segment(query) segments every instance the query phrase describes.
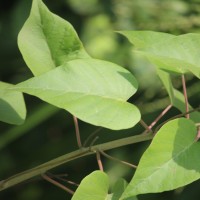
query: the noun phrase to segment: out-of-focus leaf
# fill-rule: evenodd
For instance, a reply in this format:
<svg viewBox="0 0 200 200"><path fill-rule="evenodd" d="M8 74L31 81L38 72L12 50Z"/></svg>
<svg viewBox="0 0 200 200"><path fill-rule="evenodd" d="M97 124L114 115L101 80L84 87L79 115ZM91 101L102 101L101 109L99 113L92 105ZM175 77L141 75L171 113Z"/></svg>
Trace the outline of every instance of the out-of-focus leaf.
<svg viewBox="0 0 200 200"><path fill-rule="evenodd" d="M19 125L23 123L26 117L26 109L24 99L22 93L17 91L11 91L7 89L11 86L13 85L3 82L0 81L0 121L6 122L7 123Z"/></svg>
<svg viewBox="0 0 200 200"><path fill-rule="evenodd" d="M157 73L164 85L169 95L170 99L172 105L178 109L183 113L185 113L186 112L185 103L184 95L176 89L173 86L171 81L170 76L169 74L163 71L158 69L157 72ZM190 114L190 118L196 123L200 121L200 113L196 111L191 113ZM189 110L191 110L193 109L191 105L189 105Z"/></svg>
<svg viewBox="0 0 200 200"><path fill-rule="evenodd" d="M192 33L177 36L164 33L144 31L139 31L125 32L121 31L120 33L124 35L135 45L136 51L146 56L151 62L155 64L155 66L163 70L170 72L183 74L184 73L190 72L199 78L200 76L200 69L199 65L200 61L200 48L199 50L200 42L200 34Z"/></svg>

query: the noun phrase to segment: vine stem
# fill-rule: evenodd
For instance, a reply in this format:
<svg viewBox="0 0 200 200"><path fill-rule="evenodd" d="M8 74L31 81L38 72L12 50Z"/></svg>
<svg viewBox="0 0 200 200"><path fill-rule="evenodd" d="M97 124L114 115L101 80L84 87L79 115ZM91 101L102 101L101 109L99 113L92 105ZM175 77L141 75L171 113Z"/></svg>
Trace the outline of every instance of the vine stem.
<svg viewBox="0 0 200 200"><path fill-rule="evenodd" d="M82 148L82 145L81 140L79 127L78 123L78 119L74 116L73 117L75 128L77 143L79 148Z"/></svg>
<svg viewBox="0 0 200 200"><path fill-rule="evenodd" d="M82 148L67 154L61 156L47 162L28 170L22 172L10 177L10 178L0 181L0 191L8 188L17 184L25 181L36 176L46 173L49 170L66 163L73 160L96 153L96 151L100 150L104 151L124 146L131 144L138 143L144 141L151 140L153 137L153 133L148 133L150 134L141 134L125 138L120 139L89 147Z"/></svg>
<svg viewBox="0 0 200 200"><path fill-rule="evenodd" d="M187 94L186 83L184 74L182 74L182 80L183 92L185 100L186 111L187 115L186 113L186 118L189 119L190 117L189 116L189 112L188 114L189 110L189 106Z"/></svg>
<svg viewBox="0 0 200 200"><path fill-rule="evenodd" d="M40 175L42 176L42 178L56 186L71 194L72 196L74 193L75 192L65 186L54 180L45 174Z"/></svg>

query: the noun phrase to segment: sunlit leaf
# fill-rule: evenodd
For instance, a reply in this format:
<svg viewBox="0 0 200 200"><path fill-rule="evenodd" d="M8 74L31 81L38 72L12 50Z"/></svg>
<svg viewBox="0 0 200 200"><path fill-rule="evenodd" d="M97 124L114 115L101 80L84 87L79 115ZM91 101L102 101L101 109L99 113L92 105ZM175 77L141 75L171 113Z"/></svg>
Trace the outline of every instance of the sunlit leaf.
<svg viewBox="0 0 200 200"><path fill-rule="evenodd" d="M61 108L65 109L82 120L95 125L106 127L112 129L123 129L133 127L140 119L140 112L135 106L127 102L126 101L137 91L137 82L131 73L115 64L109 62L93 59L81 59L68 62L68 63L42 75L18 84L14 89L36 96L49 103Z"/></svg>
<svg viewBox="0 0 200 200"><path fill-rule="evenodd" d="M81 182L78 188L72 198L72 200L106 200L107 198L109 186L109 182L108 177L104 172L98 171L94 171L94 172L85 177Z"/></svg>
<svg viewBox="0 0 200 200"><path fill-rule="evenodd" d="M22 93L20 92L15 91L11 91L6 88L8 88L13 85L4 82L0 82L0 121L6 122L7 123L19 125L23 123L26 117L26 109Z"/></svg>
<svg viewBox="0 0 200 200"><path fill-rule="evenodd" d="M194 74L195 76L200 77L200 65L199 67L200 59L200 47L199 49L200 43L200 34L192 33L182 35L178 36L163 33L144 31L135 31L129 32L125 31L125 32L121 31L120 33L127 37L132 44L135 45L135 50L140 53L146 56L151 62L155 64L155 66L161 69L169 72L180 73L185 73L190 72Z"/></svg>
<svg viewBox="0 0 200 200"><path fill-rule="evenodd" d="M85 51L74 29L71 24L66 21L58 16L50 12L47 7L43 4L41 0L33 0L33 3L30 15L19 34L18 38L18 42L19 48L21 52L26 63L35 76L46 72L56 67L61 65L67 61L79 58L85 58L89 57Z"/></svg>
<svg viewBox="0 0 200 200"><path fill-rule="evenodd" d="M199 157L200 143L195 141L195 139L197 132L195 124L190 120L184 118L180 118L171 121L165 124L159 131L156 135L151 144L142 157L140 161L139 165L133 178L130 183L127 187L121 199L126 199L132 196L140 194L149 193L154 193L161 192L174 189L188 184L200 178L200 162Z"/></svg>

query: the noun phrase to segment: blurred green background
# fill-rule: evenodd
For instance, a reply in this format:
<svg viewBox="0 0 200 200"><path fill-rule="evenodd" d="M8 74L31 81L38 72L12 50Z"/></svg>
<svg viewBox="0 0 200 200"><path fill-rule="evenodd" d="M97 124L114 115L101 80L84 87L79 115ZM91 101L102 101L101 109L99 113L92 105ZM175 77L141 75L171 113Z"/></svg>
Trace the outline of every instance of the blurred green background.
<svg viewBox="0 0 200 200"><path fill-rule="evenodd" d="M200 0L194 0L124 0L59 0L55 1L49 0L44 0L45 3L51 11L57 14L71 23L76 30L89 54L96 58L112 61L130 70L136 77L139 83L139 89L135 96L129 100L135 104L140 108L143 120L149 124L169 103L169 99L160 81L156 76L154 68L144 59L133 54L131 46L126 39L116 33L117 30L147 30L162 31L177 34L181 34L189 32L200 32ZM77 149L74 126L72 116L65 111L46 104L34 97L25 95L25 99L27 107L27 119L23 126L14 126L0 123L0 180L64 154ZM17 37L18 33L29 14L31 6L31 0L0 0L0 80L14 84L32 77L32 74L26 66L18 49L17 44ZM12 200L71 199L70 195L38 177L30 181L23 183L4 191L0 192L0 200ZM74 182L79 183L83 177L98 168L95 156L89 156L66 164L50 171L51 173L58 174L68 174L67 179ZM179 200L200 199L200 180L188 186L172 191L159 194L148 194L138 196L139 200L149 200L166 199ZM149 143L149 141L137 144L131 145L121 148L108 151L109 154L136 164ZM102 158L105 170L110 176L111 187L117 178L124 177L129 181L135 170L109 160L106 158ZM98 133L100 139L95 143L100 143L141 133L144 129L139 125L131 129L120 131L114 131L103 129ZM198 107L200 98L199 89L200 85L197 79L188 74L187 81L189 100L194 107ZM98 128L83 122L79 122L82 141ZM172 109L160 122L179 113L176 109ZM174 77L174 86L181 90L181 81L180 77ZM69 187L75 190L77 186L66 184Z"/></svg>

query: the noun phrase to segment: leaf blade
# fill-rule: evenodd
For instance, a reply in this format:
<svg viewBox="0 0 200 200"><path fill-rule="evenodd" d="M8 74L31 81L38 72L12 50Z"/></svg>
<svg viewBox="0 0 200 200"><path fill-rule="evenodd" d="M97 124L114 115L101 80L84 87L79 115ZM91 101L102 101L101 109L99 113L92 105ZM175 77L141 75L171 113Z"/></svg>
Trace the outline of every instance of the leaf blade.
<svg viewBox="0 0 200 200"><path fill-rule="evenodd" d="M3 82L0 81L0 121L2 121L8 123L17 125L21 125L24 121L26 117L26 108L22 93L17 91L9 91L8 88L13 86L13 85Z"/></svg>
<svg viewBox="0 0 200 200"><path fill-rule="evenodd" d="M55 68L70 60L81 58L88 58L89 56L84 49L82 44L75 31L71 24L54 14L50 12L43 2L40 0L33 0L31 12L29 17L25 23L18 36L18 45L21 52L26 63L35 76L39 75Z"/></svg>
<svg viewBox="0 0 200 200"><path fill-rule="evenodd" d="M198 160L198 151L200 148L200 144L197 142L195 142L195 138L197 131L194 123L190 120L183 118L173 120L164 125L157 134L149 148L146 151L142 157L137 170L132 180L123 194L122 199L125 199L138 194L161 192L174 189L183 186L192 182L200 178L200 163ZM153 184L156 179L157 183Z"/></svg>
<svg viewBox="0 0 200 200"><path fill-rule="evenodd" d="M127 128L134 126L140 119L140 112L135 106L127 102L126 102L136 91L138 86L135 78L126 70L112 63L94 59L80 59L71 61L62 66L58 67L55 69L40 76L35 77L17 85L15 89L38 97L45 101L58 107L63 108L84 121L99 126L110 128L115 130Z"/></svg>
<svg viewBox="0 0 200 200"><path fill-rule="evenodd" d="M109 187L109 182L108 177L104 172L100 171L94 171L83 179L80 184L72 198L72 200L105 200L107 196Z"/></svg>

